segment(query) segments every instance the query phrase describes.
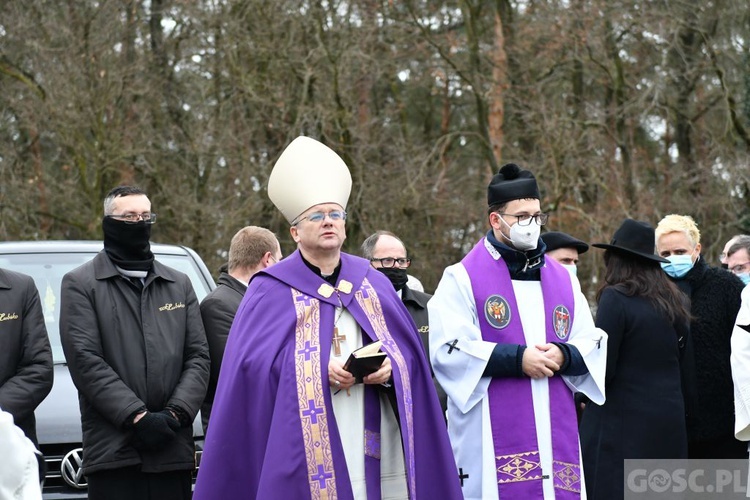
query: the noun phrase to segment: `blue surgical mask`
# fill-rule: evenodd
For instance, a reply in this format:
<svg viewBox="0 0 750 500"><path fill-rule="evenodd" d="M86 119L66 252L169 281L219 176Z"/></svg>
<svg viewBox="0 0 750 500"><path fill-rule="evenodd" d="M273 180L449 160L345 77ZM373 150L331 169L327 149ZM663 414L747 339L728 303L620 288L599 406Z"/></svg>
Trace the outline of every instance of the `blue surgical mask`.
<svg viewBox="0 0 750 500"><path fill-rule="evenodd" d="M662 269L670 276L674 278L682 278L691 270L694 264L692 259L692 255L672 255L666 258L670 263L661 263Z"/></svg>
<svg viewBox="0 0 750 500"><path fill-rule="evenodd" d="M572 276L577 276L577 266L574 264L560 264L569 271Z"/></svg>
<svg viewBox="0 0 750 500"><path fill-rule="evenodd" d="M745 285L746 285L750 284L750 273L742 273L740 274L736 274L737 277L741 279L744 284Z"/></svg>

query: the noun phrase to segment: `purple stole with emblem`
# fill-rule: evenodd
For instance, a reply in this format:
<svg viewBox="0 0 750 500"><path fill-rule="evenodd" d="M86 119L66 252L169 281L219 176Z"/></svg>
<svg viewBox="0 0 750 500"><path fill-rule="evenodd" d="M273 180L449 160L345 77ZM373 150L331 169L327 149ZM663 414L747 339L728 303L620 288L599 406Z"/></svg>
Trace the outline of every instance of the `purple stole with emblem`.
<svg viewBox="0 0 750 500"><path fill-rule="evenodd" d="M581 477L576 410L572 393L559 375L548 378L553 470L542 470L538 445L530 378L493 378L488 389L488 394L499 498L544 499L542 480L552 477L556 499L580 499ZM470 278L483 341L527 345L507 264L501 259L495 260L481 239L462 261ZM547 259L541 270L541 278L547 342L564 342L568 339L572 323L575 300L568 271L552 259Z"/></svg>

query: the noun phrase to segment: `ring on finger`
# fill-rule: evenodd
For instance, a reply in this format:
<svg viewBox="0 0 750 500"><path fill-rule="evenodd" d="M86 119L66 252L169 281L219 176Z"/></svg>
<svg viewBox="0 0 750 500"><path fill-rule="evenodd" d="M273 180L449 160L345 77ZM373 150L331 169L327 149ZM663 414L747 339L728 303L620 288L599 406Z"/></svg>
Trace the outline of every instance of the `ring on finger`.
<svg viewBox="0 0 750 500"><path fill-rule="evenodd" d="M339 380L335 379L334 380L334 385L337 387L339 387L341 384Z"/></svg>

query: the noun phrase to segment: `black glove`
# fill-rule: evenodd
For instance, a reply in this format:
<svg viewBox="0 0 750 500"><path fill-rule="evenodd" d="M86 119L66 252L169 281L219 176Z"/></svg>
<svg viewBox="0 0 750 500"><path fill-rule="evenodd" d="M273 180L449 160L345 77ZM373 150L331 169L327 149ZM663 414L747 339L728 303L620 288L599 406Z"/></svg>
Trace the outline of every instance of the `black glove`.
<svg viewBox="0 0 750 500"><path fill-rule="evenodd" d="M179 423L170 415L166 415L162 412L152 413L148 412L133 426L133 432L132 443L135 448L142 451L155 451L163 448L173 440L176 434L172 426L175 425L179 429ZM170 419L175 424L170 425Z"/></svg>
<svg viewBox="0 0 750 500"><path fill-rule="evenodd" d="M178 406L174 405L166 405L165 410L169 411L170 415L174 416L178 421L181 427L192 427L193 422L193 418L190 417L188 413Z"/></svg>
<svg viewBox="0 0 750 500"><path fill-rule="evenodd" d="M163 416L170 429L176 432L181 428L181 423L175 416L172 411L166 409L156 413L156 415Z"/></svg>

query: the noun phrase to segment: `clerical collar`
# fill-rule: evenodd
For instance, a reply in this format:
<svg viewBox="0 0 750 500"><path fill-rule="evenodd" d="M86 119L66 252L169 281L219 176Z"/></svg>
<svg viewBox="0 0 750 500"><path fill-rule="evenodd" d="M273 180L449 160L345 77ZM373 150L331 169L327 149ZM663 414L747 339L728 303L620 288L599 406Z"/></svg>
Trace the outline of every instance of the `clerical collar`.
<svg viewBox="0 0 750 500"><path fill-rule="evenodd" d="M512 279L526 281L540 281L540 269L544 263L544 254L546 250L546 246L543 240L539 239L537 248L526 252L522 252L506 245L497 240L492 230L489 230L486 237L489 242L501 255L507 266Z"/></svg>
<svg viewBox="0 0 750 500"><path fill-rule="evenodd" d="M339 276L341 268L341 259L331 275L324 276L319 268L308 261L304 257L300 251L300 256L307 267L317 275L333 286L335 286Z"/></svg>

